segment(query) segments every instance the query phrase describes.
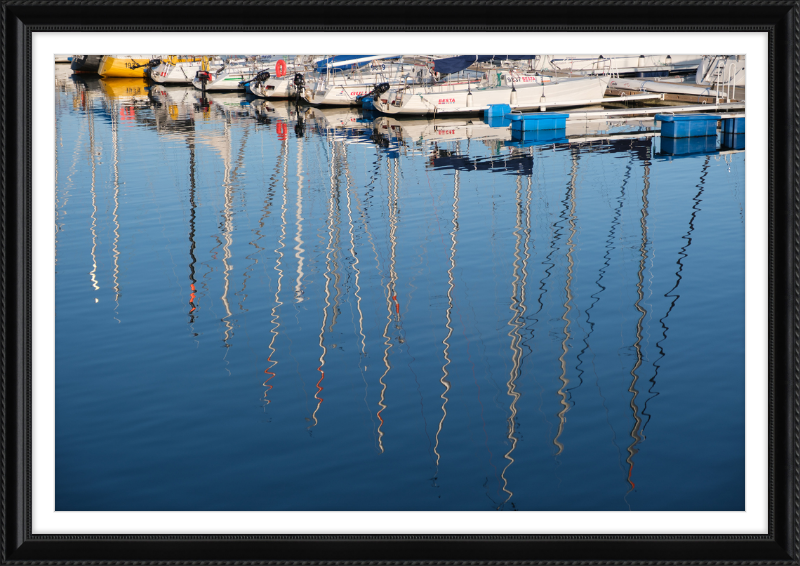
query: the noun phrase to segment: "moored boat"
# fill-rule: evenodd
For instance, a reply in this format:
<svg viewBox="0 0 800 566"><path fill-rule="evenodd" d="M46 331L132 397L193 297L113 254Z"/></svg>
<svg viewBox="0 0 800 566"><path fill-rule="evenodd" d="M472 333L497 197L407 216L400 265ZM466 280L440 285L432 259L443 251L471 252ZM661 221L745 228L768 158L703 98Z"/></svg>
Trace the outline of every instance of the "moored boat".
<svg viewBox="0 0 800 566"><path fill-rule="evenodd" d="M196 75L197 71L202 70L203 61L208 59L201 56L186 56L171 55L164 56L151 62L149 76L155 82L163 84L169 83L172 84L191 84ZM211 68L220 68L223 64L222 60L210 61Z"/></svg>
<svg viewBox="0 0 800 566"><path fill-rule="evenodd" d="M104 77L131 78L139 78L146 77L149 68L148 64L154 56L151 55L105 55L102 59L97 73Z"/></svg>
<svg viewBox="0 0 800 566"><path fill-rule="evenodd" d="M416 66L392 61L399 56L392 56L379 59L368 57L349 60L346 69L337 69L330 66L304 78L301 93L304 100L313 105L361 106L361 98L374 93L375 88L381 84L384 91L393 86L412 84L418 80ZM319 69L324 61L320 61L317 65Z"/></svg>
<svg viewBox="0 0 800 566"><path fill-rule="evenodd" d="M655 77L679 74L694 73L703 58L698 55L616 55L609 56L578 55L554 55L550 56L539 56L533 63L533 69L554 74L571 74L592 75L607 74L611 73L619 76L644 77Z"/></svg>
<svg viewBox="0 0 800 566"><path fill-rule="evenodd" d="M610 78L607 76L553 79L548 82L545 77L524 76L533 79L528 82L522 81L523 76L517 77L510 75L511 86L506 86L501 80L499 86L491 86L485 81L460 81L395 88L373 100L375 109L386 114L407 114L478 113L488 109L491 104L508 104L513 110L544 110L551 107L571 107L601 103Z"/></svg>
<svg viewBox="0 0 800 566"><path fill-rule="evenodd" d="M71 68L74 73L97 73L102 59L104 55L73 55L72 57Z"/></svg>
<svg viewBox="0 0 800 566"><path fill-rule="evenodd" d="M745 86L745 69L746 55L705 55L698 67L695 78L697 84L711 86L713 85L743 87Z"/></svg>
<svg viewBox="0 0 800 566"><path fill-rule="evenodd" d="M275 99L280 98L289 98L295 96L294 83L296 73L306 74L319 57L311 56L299 56L290 61L286 58L279 59L271 63L268 67L261 69L250 81L248 85L250 93L258 97Z"/></svg>
<svg viewBox="0 0 800 566"><path fill-rule="evenodd" d="M202 70L196 73L192 80L193 86L198 89L212 91L237 91L244 92L244 88L241 83L248 81L255 76L257 72L252 65L248 65L244 60L228 60L219 69L214 69L209 65L204 64Z"/></svg>
<svg viewBox="0 0 800 566"><path fill-rule="evenodd" d="M625 78L610 79L609 87L613 89L618 89L664 93L680 94L696 96L727 98L727 93L721 91L713 90L708 87L688 84L678 84L666 81L648 81Z"/></svg>

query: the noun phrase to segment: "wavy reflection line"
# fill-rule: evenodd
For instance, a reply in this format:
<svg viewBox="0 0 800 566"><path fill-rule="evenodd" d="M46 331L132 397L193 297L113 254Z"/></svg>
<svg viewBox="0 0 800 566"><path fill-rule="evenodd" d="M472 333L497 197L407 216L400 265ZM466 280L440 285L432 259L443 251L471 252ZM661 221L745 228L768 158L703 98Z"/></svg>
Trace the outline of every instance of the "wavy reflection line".
<svg viewBox="0 0 800 566"><path fill-rule="evenodd" d="M281 231L278 241L279 246L275 249L276 259L275 270L278 274L274 302L271 312L271 321L273 325L271 330L272 336L269 346L270 352L267 360L271 365L263 372L270 376L263 382L263 386L267 388L264 393L264 399L269 405L268 393L273 387L269 382L277 375L273 370L279 362L273 359L276 353L275 342L278 336L280 327L280 320L279 309L283 304L280 300L280 294L282 286L283 271L282 267L283 251L285 247L286 229L286 220L288 189L287 179L288 171L288 140L283 140L281 146L281 154L283 166L283 194L281 208Z"/></svg>
<svg viewBox="0 0 800 566"><path fill-rule="evenodd" d="M224 280L222 300L226 313L222 320L226 328L223 341L226 348L230 347L228 341L233 333L233 324L228 295L230 288L230 273L233 267L229 262L232 256L231 246L233 245L234 217L233 204L234 182L236 175L244 160L244 150L249 130L243 129L242 138L236 163L233 167L230 161L231 150L225 153L223 184L224 193L223 224L223 264L224 268L223 275ZM225 129L228 143L232 147L232 135L230 129L230 125L227 121Z"/></svg>
<svg viewBox="0 0 800 566"><path fill-rule="evenodd" d="M636 403L638 392L636 387L639 377L636 372L642 364L643 356L641 346L643 334L643 321L648 312L641 305L644 295L644 270L647 259L648 232L647 223L649 200L648 202L649 184L649 160L644 159L643 178L642 203L640 222L641 230L640 257L637 275L637 300L634 305L640 315L636 325L636 340L634 344L636 355L636 361L630 372L632 379L628 391L631 395L630 405L635 423L630 434L632 441L627 449L628 453L626 460L628 464L628 481L630 488L625 496L636 488L632 477L633 463L633 457L639 451L636 447L644 438L638 433L642 423Z"/></svg>
<svg viewBox="0 0 800 566"><path fill-rule="evenodd" d="M368 403L368 382L365 375L367 369L366 362L367 358L366 347L366 336L364 330L364 317L361 305L362 300L360 282L361 269L359 268L360 262L356 250L354 227L351 209L351 193L356 205L356 209L362 217L363 227L371 241L371 237L366 227L366 221L363 217L363 212L361 209L357 191L353 190L351 186L353 182L349 167L349 163L347 153L347 145L343 145L343 165L346 182L348 218L350 223L351 245L351 255L353 258L354 264L357 305L357 310L359 314L359 330L361 337L362 348L359 363L359 368L365 388L364 402L373 427L373 435L375 424Z"/></svg>
<svg viewBox="0 0 800 566"><path fill-rule="evenodd" d="M444 388L440 396L443 402L441 407L442 414L435 437L434 452L436 456L436 477L438 477L438 467L440 463L440 455L438 451L439 439L447 414L446 405L448 401L447 394L452 387L448 378L450 374L448 367L451 362L449 355L450 345L449 341L453 334L452 319L452 313L454 304L453 293L455 283L454 274L457 239L459 228L459 196L460 190L459 173L457 169L454 173L454 184L452 214L452 228L450 232L450 249L449 266L447 271L448 277L448 289L447 293L448 305L446 312L446 327L448 332L442 342L444 346L443 353L444 360L440 382Z"/></svg>
<svg viewBox="0 0 800 566"><path fill-rule="evenodd" d="M446 310L446 327L448 332L442 342L444 346L443 353L444 360L440 382L444 388L440 396L443 402L441 407L442 414L435 437L434 452L436 456L436 476L438 479L438 469L440 462L440 455L438 451L439 439L447 414L446 405L448 401L447 394L450 390L449 371L448 367L451 362L449 355L450 345L449 341L453 332L452 321L454 278L453 272L455 267L456 237L459 225L458 220L458 196L459 186L456 182L454 192L452 228L450 235L451 244L450 249L449 266L447 271L448 277L448 289L447 294L448 306Z"/></svg>
<svg viewBox="0 0 800 566"><path fill-rule="evenodd" d="M564 448L563 444L558 440L563 432L566 421L566 415L570 407L566 394L565 389L569 383L567 376L567 367L565 357L568 352L568 343L571 339L569 314L571 310L572 296L571 285L574 266L573 254L575 247L573 240L576 232L575 213L575 195L578 154L573 151L571 173L568 195L570 209L569 216L570 235L567 241L568 250L566 255L568 262L565 291L564 313L561 318L565 323L563 328L564 338L561 345L562 352L559 358L562 372L559 378L562 384L557 393L561 398L560 402L563 408L558 414L559 422L558 430L553 442L558 448L556 455L560 455Z"/></svg>
<svg viewBox="0 0 800 566"><path fill-rule="evenodd" d="M92 266L90 273L90 277L93 289L99 291L99 283L96 277L97 266L96 253L97 242L96 225L97 206L96 201L96 166L94 136L94 112L88 112L89 122L89 147L91 167L91 180L90 189L92 208L91 217L92 221L90 230L92 235L92 246L91 250ZM95 296L95 303L99 302L99 297Z"/></svg>
<svg viewBox="0 0 800 566"><path fill-rule="evenodd" d="M188 136L187 141L189 152L189 195L190 205L189 238L190 244L189 255L191 259L189 266L190 287L191 291L189 303L189 324L193 325L196 319L197 302L196 255L196 242L195 238L196 230L196 210L197 206L196 191L196 164L195 143L194 136Z"/></svg>
<svg viewBox="0 0 800 566"><path fill-rule="evenodd" d="M579 361L578 368L580 377L583 372L582 366L584 362L582 357L588 350L592 352L591 364L595 379L595 385L606 413L606 420L612 433L612 443L618 452L620 470L623 469L620 449L616 441L616 433L610 419L608 407L599 382L600 378L595 363L596 356L590 345L589 340L594 331L596 323L591 318L591 311L600 300L600 296L607 288L602 282L611 264L611 253L615 248L615 240L616 230L620 223L620 219L624 203L626 187L630 179L634 154L631 149L631 158L627 165L621 186L621 193L617 200L618 205L615 209L608 235L605 241L605 252L603 258L604 262L599 271L595 284L599 289L591 295L592 302L585 312L589 330L583 340L584 346L577 357Z"/></svg>
<svg viewBox="0 0 800 566"><path fill-rule="evenodd" d="M552 273L545 269L546 276L539 280L539 293L536 301L539 306L537 310L526 315L524 324L525 338L520 345L524 345L528 351L523 355L522 362L527 357L532 355L533 349L529 344L535 340L536 334L536 324L540 321L539 316L544 307L543 300L544 295L547 291L546 283ZM527 224L530 235L533 218L531 213L532 193L532 179L535 174L540 196L539 199L545 201L535 209L540 212L539 222L549 226L549 204L545 195L542 191L542 167L537 166L540 160L535 159L532 166L531 173L528 179L528 189L527 193L528 203L528 219ZM534 371L532 375L533 381L539 388L539 404L537 408L547 429L546 437L549 441L552 430L552 426L544 409L544 388ZM551 251L547 257L548 261L552 258L555 248L551 240ZM531 147L531 159L535 158L535 148ZM551 267L555 264L551 263Z"/></svg>
<svg viewBox="0 0 800 566"><path fill-rule="evenodd" d="M353 195L359 215L361 219L361 227L367 237L373 252L376 264L376 268L381 279L383 281L384 275L382 270L378 251L375 245L368 223L368 211L366 205L362 205L357 191L354 191ZM373 425L373 437L377 440L375 425L372 413L369 409L368 396L368 383L363 372L368 370L365 364L362 371L362 376L365 386L365 391L364 402ZM349 167L346 165L346 174L349 175Z"/></svg>
<svg viewBox="0 0 800 566"><path fill-rule="evenodd" d="M510 450L503 456L508 462L501 473L501 477L503 481L503 491L509 495L497 508L499 509L513 497L513 493L508 487L508 480L505 475L507 470L515 461L512 455L517 445L518 439L515 435L517 410L516 405L520 395L516 390L516 381L520 374L523 351L521 347L522 337L520 331L525 311L525 283L527 271L528 240L526 240L524 252L527 257L523 260L521 255L523 222L523 214L521 176L516 174L516 183L515 200L516 208L514 233L515 237L514 259L512 272L513 276L511 300L509 306L511 317L507 324L510 328L507 335L512 339L509 346L512 353L512 366L507 383L507 395L512 398L509 407L509 416L507 420L507 437L511 444ZM530 235L529 220L525 220L528 226L527 239Z"/></svg>
<svg viewBox="0 0 800 566"><path fill-rule="evenodd" d="M349 226L350 242L350 253L353 264L352 264L355 276L354 280L355 286L356 305L359 316L359 333L361 337L362 350L361 351L361 359L359 366L366 356L366 339L363 326L363 322L364 318L361 306L362 299L361 296L359 259L356 250L356 243L354 231L354 224L352 216L351 199L351 178L347 161L347 156L346 145L343 144L343 154L342 158L346 182L347 202L347 210Z"/></svg>
<svg viewBox="0 0 800 566"><path fill-rule="evenodd" d="M396 187L396 180L391 167L391 159L387 157L387 179L388 183L387 202L389 213L389 231L390 247L389 280L387 284L386 291L387 320L383 334L385 348L383 360L386 369L379 379L381 390L379 404L381 408L376 415L380 422L378 426L378 440L380 452L384 453L383 438L384 434L382 428L384 420L381 414L386 408L385 397L387 386L384 379L391 369L389 361L389 352L392 347L392 342L389 336L389 327L396 316L396 326L399 326L399 304L396 303L397 299L395 290L396 276L395 267L396 255L396 206L397 202ZM393 304L396 308L392 309Z"/></svg>
<svg viewBox="0 0 800 566"><path fill-rule="evenodd" d="M55 195L55 206L54 215L55 219L54 234L54 259L57 269L58 261L58 236L60 229L59 221L60 219L60 211L62 206L61 199L61 195L59 181L59 149L60 133L59 129L61 113L57 111L54 123L55 137L55 169L54 173ZM61 110L61 98L57 96L57 110Z"/></svg>
<svg viewBox="0 0 800 566"><path fill-rule="evenodd" d="M303 287L302 287L304 275L303 268L304 260L303 253L304 253L302 236L303 228L303 183L304 179L303 174L303 143L299 138L297 141L298 150L297 159L297 177L296 228L297 230L295 240L296 244L294 248L297 261L297 276L295 286L295 302L299 303L303 301Z"/></svg>
<svg viewBox="0 0 800 566"><path fill-rule="evenodd" d="M78 162L81 156L80 149L82 145L85 129L79 129L77 138L74 143L73 157L65 184L65 189L62 195L64 199L60 206L60 209L65 208L69 200L69 188L74 187L73 178L78 169ZM86 131L89 131L89 123L87 120L86 125ZM58 225L56 229L60 232L62 226Z"/></svg>
<svg viewBox="0 0 800 566"><path fill-rule="evenodd" d="M116 112L112 112L112 141L113 153L114 191L113 196L114 208L112 213L114 226L113 232L114 238L112 243L113 261L113 288L115 295L115 307L114 311L116 320L121 323L118 318L119 299L121 295L119 284L119 258L120 254L118 248L120 224L118 218L119 201L120 183L118 151L118 116Z"/></svg>
<svg viewBox="0 0 800 566"><path fill-rule="evenodd" d="M319 397L319 393L323 390L321 384L325 376L324 372L325 358L327 351L327 347L324 343L324 336L330 304L331 262L331 255L334 249L333 244L334 230L333 232L334 202L336 201L337 185L335 170L336 156L336 148L335 143L331 143L330 167L331 171L330 180L330 193L328 201L328 213L327 224L329 236L326 257L325 286L325 305L323 309L323 317L320 329L319 338L319 345L322 351L319 360L320 364L317 370L320 374L320 378L317 384L317 391L314 398L318 400L317 406L312 414L313 424L307 428L312 428L318 424L317 413L324 398Z"/></svg>
<svg viewBox="0 0 800 566"><path fill-rule="evenodd" d="M659 357L653 362L654 368L654 373L650 380L648 391L651 395L644 401L642 413L647 417L642 426L642 435L652 415L646 412L648 402L660 393L653 392L660 367L659 363L666 355L663 344L667 338L669 328L666 324L667 319L676 305L680 295L671 293L676 292L683 278L682 273L684 267L683 260L688 257L688 249L692 243L692 234L695 228L695 221L699 210L698 206L702 201L701 197L705 189L705 183L710 163L710 156L707 156L701 170L699 182L696 186L698 191L693 200L692 212L689 223L689 229L682 239L686 240L686 244L679 250L679 257L677 261L678 269L675 274L677 283L663 296L667 298L673 298L665 314L659 321L662 327L662 338L656 342L656 346L659 350Z"/></svg>
<svg viewBox="0 0 800 566"><path fill-rule="evenodd" d="M223 218L223 236L224 244L222 245L223 251L223 293L221 297L225 310L226 314L221 320L225 325L226 329L224 335L223 341L226 348L230 346L228 343L233 327L232 323L230 319L232 315L227 297L230 283L229 276L232 266L227 262L232 256L230 249L232 243L233 221L233 213L232 209L233 195L231 176L231 165L229 157L230 152L226 152L224 161L223 190L224 195ZM225 136L229 145L231 142L231 134L229 125L226 121L225 128Z"/></svg>
<svg viewBox="0 0 800 566"><path fill-rule="evenodd" d="M334 297L331 320L328 331L332 332L337 322L341 309L342 285L341 244L341 205L339 179L339 163L335 160L331 158L331 183L336 185L335 194L333 228L334 226L334 252L332 256Z"/></svg>

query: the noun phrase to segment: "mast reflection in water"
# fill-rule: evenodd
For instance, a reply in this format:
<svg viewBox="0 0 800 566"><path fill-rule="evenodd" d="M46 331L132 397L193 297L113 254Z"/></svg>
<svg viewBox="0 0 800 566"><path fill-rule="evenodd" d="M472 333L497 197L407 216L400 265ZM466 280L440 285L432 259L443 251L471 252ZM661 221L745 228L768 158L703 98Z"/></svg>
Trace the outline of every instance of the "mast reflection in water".
<svg viewBox="0 0 800 566"><path fill-rule="evenodd" d="M591 140L519 147L505 130L489 128L480 119L394 120L347 108L315 109L278 101L250 100L236 93L206 94L187 88L63 76L57 81L56 472L56 509L61 510L742 510L744 506L744 220L743 188L744 150L675 157L663 155L650 123L604 124Z"/></svg>

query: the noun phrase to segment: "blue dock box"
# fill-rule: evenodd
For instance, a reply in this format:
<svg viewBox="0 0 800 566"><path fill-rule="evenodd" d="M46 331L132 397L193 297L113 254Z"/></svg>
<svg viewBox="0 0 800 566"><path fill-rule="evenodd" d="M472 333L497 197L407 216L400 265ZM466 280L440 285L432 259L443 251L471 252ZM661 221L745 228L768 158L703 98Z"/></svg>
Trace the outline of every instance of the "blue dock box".
<svg viewBox="0 0 800 566"><path fill-rule="evenodd" d="M715 136L717 123L722 116L707 114L691 114L683 115L661 114L656 114L653 120L662 122L661 129L661 134L662 138L683 138L696 137Z"/></svg>
<svg viewBox="0 0 800 566"><path fill-rule="evenodd" d="M677 156L680 155L713 153L717 151L717 137L713 136L674 138L665 137L661 136L661 154Z"/></svg>
<svg viewBox="0 0 800 566"><path fill-rule="evenodd" d="M484 122L485 122L492 128L508 128L511 122L508 116L495 116L486 118L484 118Z"/></svg>
<svg viewBox="0 0 800 566"><path fill-rule="evenodd" d="M745 117L731 118L727 118L723 116L721 120L723 133L738 134L745 134Z"/></svg>
<svg viewBox="0 0 800 566"><path fill-rule="evenodd" d="M550 130L564 130L566 126L566 120L569 114L559 113L535 112L537 113L516 114L512 114L505 116L511 120L511 126L512 132L517 131L522 131L526 132Z"/></svg>
<svg viewBox="0 0 800 566"><path fill-rule="evenodd" d="M488 108L484 112L484 121L489 122L491 118L500 117L504 116L511 113L511 109L510 105L506 104L490 104Z"/></svg>
<svg viewBox="0 0 800 566"><path fill-rule="evenodd" d="M565 136L564 130L517 131L512 130L512 137L511 141L505 141L504 145L510 147L528 147L542 145L546 145L568 143L569 141Z"/></svg>
<svg viewBox="0 0 800 566"><path fill-rule="evenodd" d="M745 134L727 133L723 133L721 143L721 148L727 149L731 149L740 150L745 149Z"/></svg>

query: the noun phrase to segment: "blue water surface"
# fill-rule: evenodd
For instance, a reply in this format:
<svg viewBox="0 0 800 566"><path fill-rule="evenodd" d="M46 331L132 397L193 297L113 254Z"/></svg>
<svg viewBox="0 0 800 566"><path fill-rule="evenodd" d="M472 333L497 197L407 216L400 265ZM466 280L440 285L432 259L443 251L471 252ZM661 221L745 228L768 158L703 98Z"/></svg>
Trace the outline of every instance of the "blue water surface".
<svg viewBox="0 0 800 566"><path fill-rule="evenodd" d="M507 130L491 129L478 118L394 121L346 108L320 110L211 92L205 101L193 88L146 86L140 81L67 78L56 83L56 510L744 510L744 150L668 156L651 128L613 128L591 138L518 147Z"/></svg>

